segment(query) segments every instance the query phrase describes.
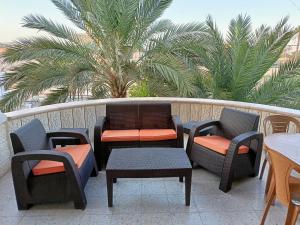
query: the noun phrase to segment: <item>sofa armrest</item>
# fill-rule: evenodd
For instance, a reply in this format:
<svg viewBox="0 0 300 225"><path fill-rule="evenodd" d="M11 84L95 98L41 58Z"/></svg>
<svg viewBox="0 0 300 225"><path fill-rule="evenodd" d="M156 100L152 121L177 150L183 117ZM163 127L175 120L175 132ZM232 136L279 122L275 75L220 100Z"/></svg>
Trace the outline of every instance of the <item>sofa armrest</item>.
<svg viewBox="0 0 300 225"><path fill-rule="evenodd" d="M204 129L207 128L214 126L217 126L221 123L217 120L212 120L208 121L203 121L203 123L199 123L199 125L192 128L189 134L188 142L187 144L186 151L189 157L191 156L191 153L194 140L195 137L200 135L199 132L199 131Z"/></svg>
<svg viewBox="0 0 300 225"><path fill-rule="evenodd" d="M177 138L177 146L178 148L182 148L184 147L183 130L183 126L179 116L175 115L173 115L172 118L172 123L174 124L172 124L175 130L176 130Z"/></svg>
<svg viewBox="0 0 300 225"><path fill-rule="evenodd" d="M106 121L106 117L104 116L100 116L102 117L99 117L96 121L94 129L94 142L100 142L100 139L104 130Z"/></svg>

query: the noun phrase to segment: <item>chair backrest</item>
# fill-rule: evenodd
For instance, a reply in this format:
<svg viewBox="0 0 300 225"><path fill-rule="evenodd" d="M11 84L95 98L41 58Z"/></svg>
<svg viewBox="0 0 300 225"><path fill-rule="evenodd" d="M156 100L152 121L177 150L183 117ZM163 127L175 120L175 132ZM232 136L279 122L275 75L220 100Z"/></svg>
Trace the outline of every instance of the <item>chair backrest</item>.
<svg viewBox="0 0 300 225"><path fill-rule="evenodd" d="M46 132L42 124L38 119L35 119L11 133L10 134L13 149L15 154L26 151L45 150L50 150L50 147ZM29 174L32 169L38 162L37 160L31 160L33 161L28 161L23 165L23 169L26 176Z"/></svg>
<svg viewBox="0 0 300 225"><path fill-rule="evenodd" d="M29 151L40 150L49 150L50 148L46 132L42 124L38 119L35 119L11 133L10 134L12 144L13 148L15 154L19 152Z"/></svg>
<svg viewBox="0 0 300 225"><path fill-rule="evenodd" d="M171 104L169 103L142 103L140 104L139 105L139 114L140 128L143 129L162 129L171 128Z"/></svg>
<svg viewBox="0 0 300 225"><path fill-rule="evenodd" d="M296 132L299 133L300 131L300 122L296 119L292 117L283 115L272 115L265 118L263 123L264 131L264 135L267 136L268 134L277 133L287 133L289 130L291 124L294 124L296 128ZM271 124L271 132L268 132L268 125Z"/></svg>
<svg viewBox="0 0 300 225"><path fill-rule="evenodd" d="M224 108L221 113L220 120L220 126L221 130L217 131L217 133L221 133L221 135L229 139L231 139L243 133L251 131L257 131L258 129L259 119L259 115L241 111L233 109L225 108Z"/></svg>
<svg viewBox="0 0 300 225"><path fill-rule="evenodd" d="M138 112L138 104L122 103L112 103L106 105L106 107L107 129L116 130L139 129Z"/></svg>
<svg viewBox="0 0 300 225"><path fill-rule="evenodd" d="M300 169L299 165L298 165L283 155L277 152L272 150L268 150L268 153L271 161L275 179L276 199L278 199L281 203L288 206L291 200L291 196L289 182L291 175L292 170L298 169L299 170Z"/></svg>

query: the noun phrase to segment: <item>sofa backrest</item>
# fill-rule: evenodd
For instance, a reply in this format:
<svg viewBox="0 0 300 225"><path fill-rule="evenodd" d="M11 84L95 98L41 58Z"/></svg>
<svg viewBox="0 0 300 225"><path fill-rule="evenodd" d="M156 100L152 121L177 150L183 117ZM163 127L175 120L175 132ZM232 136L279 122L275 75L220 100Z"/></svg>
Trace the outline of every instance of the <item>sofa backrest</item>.
<svg viewBox="0 0 300 225"><path fill-rule="evenodd" d="M124 103L112 103L106 105L106 111L107 127L105 128L112 130L120 130L135 129L139 129L138 112L138 104Z"/></svg>
<svg viewBox="0 0 300 225"><path fill-rule="evenodd" d="M139 111L140 129L162 129L171 128L171 104L169 103L143 103L139 104Z"/></svg>
<svg viewBox="0 0 300 225"><path fill-rule="evenodd" d="M38 119L35 119L11 133L10 134L12 144L13 148L15 154L19 152L29 151L40 150L49 150L50 148L46 132L42 124Z"/></svg>
<svg viewBox="0 0 300 225"><path fill-rule="evenodd" d="M106 105L106 119L107 121L106 125L106 129L115 130L138 129L159 129L170 128L171 124L171 103L136 103L112 103Z"/></svg>
<svg viewBox="0 0 300 225"><path fill-rule="evenodd" d="M231 139L243 133L251 131L257 131L258 129L259 119L259 115L241 111L227 108L223 108L220 119L222 136L227 137L225 138Z"/></svg>

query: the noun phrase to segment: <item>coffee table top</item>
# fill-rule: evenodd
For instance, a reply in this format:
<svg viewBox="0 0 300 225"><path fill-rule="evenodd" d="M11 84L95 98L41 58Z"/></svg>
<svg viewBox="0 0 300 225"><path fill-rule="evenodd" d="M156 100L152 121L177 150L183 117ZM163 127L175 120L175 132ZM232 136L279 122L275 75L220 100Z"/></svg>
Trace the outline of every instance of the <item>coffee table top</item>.
<svg viewBox="0 0 300 225"><path fill-rule="evenodd" d="M133 148L113 149L109 157L107 164L106 170L160 170L181 169L192 169L191 164L189 159L184 149L182 148L164 148Z"/></svg>

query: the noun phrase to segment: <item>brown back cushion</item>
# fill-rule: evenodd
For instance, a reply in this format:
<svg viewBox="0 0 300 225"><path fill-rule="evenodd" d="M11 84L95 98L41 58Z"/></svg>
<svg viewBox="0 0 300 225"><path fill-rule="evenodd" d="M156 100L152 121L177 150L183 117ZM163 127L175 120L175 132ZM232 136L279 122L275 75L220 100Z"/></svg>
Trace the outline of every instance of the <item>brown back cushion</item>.
<svg viewBox="0 0 300 225"><path fill-rule="evenodd" d="M107 129L114 130L122 130L135 129L139 129L138 112L138 104L122 103L112 103L106 105L107 128Z"/></svg>
<svg viewBox="0 0 300 225"><path fill-rule="evenodd" d="M169 103L140 103L139 108L139 116L141 127L140 129L164 129L171 128L171 104Z"/></svg>

